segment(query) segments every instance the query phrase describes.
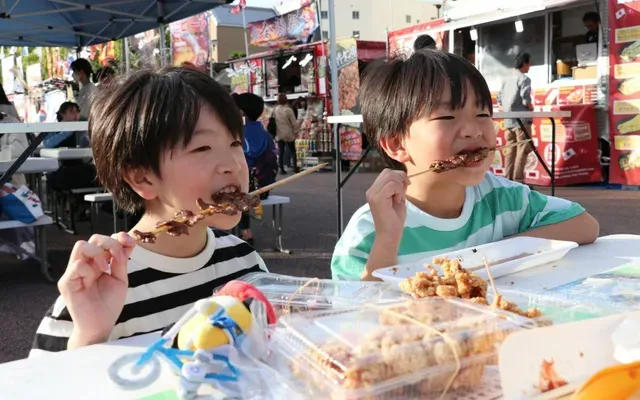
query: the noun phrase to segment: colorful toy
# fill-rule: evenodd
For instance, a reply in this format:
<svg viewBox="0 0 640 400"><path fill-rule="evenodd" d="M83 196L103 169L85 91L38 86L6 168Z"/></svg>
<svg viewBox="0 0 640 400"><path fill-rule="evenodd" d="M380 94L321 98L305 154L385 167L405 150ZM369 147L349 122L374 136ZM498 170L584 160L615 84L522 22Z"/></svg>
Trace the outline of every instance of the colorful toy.
<svg viewBox="0 0 640 400"><path fill-rule="evenodd" d="M238 381L241 372L229 361L229 355L233 350L258 359L266 353L266 325L276 323L276 316L273 307L259 290L246 282L231 281L212 297L200 300L175 324L167 329L159 340L153 344L143 353L126 355L117 360L110 366L109 374L112 381L125 389L138 389L148 386L157 380L160 374L160 366L158 358L164 359L180 377L180 384L176 394L183 399L195 399L201 384L208 384L228 394L239 392ZM126 377L122 374L128 367L134 376Z"/></svg>

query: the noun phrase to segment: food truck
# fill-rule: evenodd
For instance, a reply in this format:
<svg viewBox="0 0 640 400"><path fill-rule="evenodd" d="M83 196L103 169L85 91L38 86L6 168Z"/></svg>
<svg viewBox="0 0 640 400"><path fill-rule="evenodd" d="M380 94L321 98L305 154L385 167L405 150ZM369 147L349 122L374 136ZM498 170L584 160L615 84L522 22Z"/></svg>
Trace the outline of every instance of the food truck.
<svg viewBox="0 0 640 400"><path fill-rule="evenodd" d="M257 54L230 62L230 68L226 70L231 79L231 90L235 93L251 92L262 97L265 101L265 112L262 117L265 124L277 102L278 93L285 93L295 108L305 100L306 108L296 109L301 125L301 130L296 143L298 159L302 166L311 166L319 163L332 161L334 148L331 128L326 122L325 115L331 115L331 83L328 59L329 49L329 42L325 40L302 45L280 48ZM386 46L384 42L361 41L354 38L337 39L337 54L340 115L359 114L358 95L360 80L360 73L369 62L386 55ZM357 160L363 150L360 125L342 125L340 128L342 160Z"/></svg>
<svg viewBox="0 0 640 400"><path fill-rule="evenodd" d="M493 94L495 107L499 109L497 100L504 76L514 65L515 55L525 52L531 55L531 68L527 75L531 78L533 102L537 111L569 110L573 116L557 121L557 141L552 145L550 120L534 119L531 135L546 164L551 164L551 148L555 145L556 184L561 185L596 182L606 179L611 183L626 185L640 185L640 100L640 63L636 59L640 52L640 0L611 0L594 2L589 0L485 0L480 11L475 0L460 0L446 3L443 8L443 18L389 33L389 52L410 52L416 36L428 34L435 38L439 48L465 57L477 67L486 79ZM551 180L532 153L525 169L526 183L548 186ZM582 19L588 13L597 13L601 21L594 31L589 29ZM502 154L497 154L492 168L497 175L503 172L504 160ZM504 141L504 124L497 120L498 141ZM606 162L610 150L610 165Z"/></svg>

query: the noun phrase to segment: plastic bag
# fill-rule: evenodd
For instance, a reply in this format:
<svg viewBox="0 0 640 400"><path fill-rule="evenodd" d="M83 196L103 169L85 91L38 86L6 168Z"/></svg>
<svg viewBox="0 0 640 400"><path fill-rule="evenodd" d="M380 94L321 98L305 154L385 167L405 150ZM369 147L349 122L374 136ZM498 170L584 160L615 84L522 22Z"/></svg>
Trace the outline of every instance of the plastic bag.
<svg viewBox="0 0 640 400"><path fill-rule="evenodd" d="M26 186L21 186L17 188L13 185L9 184L5 184L0 191L0 204L3 213L13 220L19 221L28 224L34 222L44 214L41 202L37 195Z"/></svg>

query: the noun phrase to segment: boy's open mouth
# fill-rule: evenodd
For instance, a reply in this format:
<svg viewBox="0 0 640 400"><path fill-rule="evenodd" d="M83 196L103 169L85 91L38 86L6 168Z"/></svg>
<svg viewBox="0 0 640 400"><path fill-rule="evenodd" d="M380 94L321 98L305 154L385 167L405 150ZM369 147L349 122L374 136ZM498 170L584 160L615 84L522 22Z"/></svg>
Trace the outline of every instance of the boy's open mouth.
<svg viewBox="0 0 640 400"><path fill-rule="evenodd" d="M492 150L486 147L478 147L472 148L470 147L459 152L445 160L440 160L436 161L430 165L430 170L436 173L440 173L459 168L476 167L482 165L482 164Z"/></svg>
<svg viewBox="0 0 640 400"><path fill-rule="evenodd" d="M237 193L241 192L241 188L237 185L227 185L212 195L213 198L227 194Z"/></svg>

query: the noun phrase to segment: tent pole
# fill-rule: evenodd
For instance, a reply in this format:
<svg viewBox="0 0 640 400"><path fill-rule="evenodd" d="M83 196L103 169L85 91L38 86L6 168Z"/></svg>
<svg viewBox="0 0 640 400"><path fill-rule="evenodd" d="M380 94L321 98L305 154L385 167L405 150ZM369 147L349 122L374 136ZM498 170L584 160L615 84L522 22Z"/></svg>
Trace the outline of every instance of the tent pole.
<svg viewBox="0 0 640 400"><path fill-rule="evenodd" d="M166 64L167 55L166 48L165 24L161 24L158 29L159 36L160 42L160 54L161 58L160 63L160 67L164 67Z"/></svg>
<svg viewBox="0 0 640 400"><path fill-rule="evenodd" d="M339 95L337 63L336 57L337 53L335 18L335 0L328 0L329 33L330 45L329 53L330 57L331 85L332 115L337 117L340 113L339 106ZM336 188L337 194L337 232L338 240L341 236L343 231L343 211L341 181L341 143L339 133L339 124L332 124L335 153Z"/></svg>
<svg viewBox="0 0 640 400"><path fill-rule="evenodd" d="M126 36L123 40L124 51L125 67L125 71L127 75L129 75L130 69L129 49L128 39Z"/></svg>

